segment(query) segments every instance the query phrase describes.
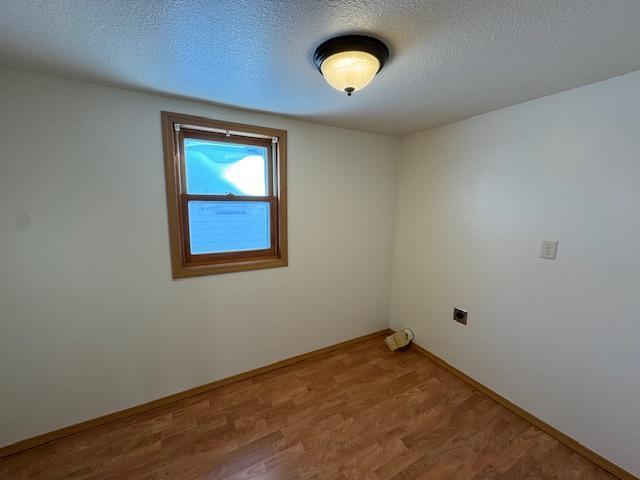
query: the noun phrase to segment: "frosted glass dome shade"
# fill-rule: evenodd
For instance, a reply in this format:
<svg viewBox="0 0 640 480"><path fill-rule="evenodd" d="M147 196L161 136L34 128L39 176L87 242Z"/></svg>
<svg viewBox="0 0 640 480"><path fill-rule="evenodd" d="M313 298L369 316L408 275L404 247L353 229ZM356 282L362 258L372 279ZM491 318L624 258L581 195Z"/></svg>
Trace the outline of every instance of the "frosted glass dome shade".
<svg viewBox="0 0 640 480"><path fill-rule="evenodd" d="M379 70L381 65L379 60L370 53L359 51L344 51L346 52L335 53L324 60L320 68L323 75L329 84L337 90L345 92L349 95L353 92L360 90L369 84Z"/></svg>

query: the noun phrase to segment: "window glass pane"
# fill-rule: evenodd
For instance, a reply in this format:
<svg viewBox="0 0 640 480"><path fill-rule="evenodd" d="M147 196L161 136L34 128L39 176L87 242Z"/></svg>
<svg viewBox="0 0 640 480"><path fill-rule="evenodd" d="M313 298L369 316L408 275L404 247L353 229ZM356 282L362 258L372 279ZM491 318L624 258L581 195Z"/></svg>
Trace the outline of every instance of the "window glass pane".
<svg viewBox="0 0 640 480"><path fill-rule="evenodd" d="M190 244L191 254L204 254L269 249L271 245L270 240L270 202L199 201L188 201Z"/></svg>
<svg viewBox="0 0 640 480"><path fill-rule="evenodd" d="M229 194L261 196L267 195L268 189L267 171L268 165L267 147L245 145L185 138L184 142L187 194Z"/></svg>

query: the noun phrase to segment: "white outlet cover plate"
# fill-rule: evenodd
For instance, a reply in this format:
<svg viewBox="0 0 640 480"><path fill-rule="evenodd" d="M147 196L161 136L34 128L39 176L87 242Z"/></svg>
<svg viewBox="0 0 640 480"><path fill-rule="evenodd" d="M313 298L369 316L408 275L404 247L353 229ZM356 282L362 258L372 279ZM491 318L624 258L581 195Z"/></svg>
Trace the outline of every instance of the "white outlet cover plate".
<svg viewBox="0 0 640 480"><path fill-rule="evenodd" d="M550 241L546 240L542 242L540 258L554 260L556 259L557 249L558 245L558 241Z"/></svg>

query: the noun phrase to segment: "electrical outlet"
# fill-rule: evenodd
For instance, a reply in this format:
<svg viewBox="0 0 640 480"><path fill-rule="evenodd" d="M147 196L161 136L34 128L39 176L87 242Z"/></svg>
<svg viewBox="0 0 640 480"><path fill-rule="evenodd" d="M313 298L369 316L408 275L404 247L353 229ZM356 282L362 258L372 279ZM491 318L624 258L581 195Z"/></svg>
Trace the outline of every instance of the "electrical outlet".
<svg viewBox="0 0 640 480"><path fill-rule="evenodd" d="M558 241L543 241L541 247L540 258L554 260L556 259L558 243Z"/></svg>
<svg viewBox="0 0 640 480"><path fill-rule="evenodd" d="M464 325L467 325L467 311L454 307L453 312L453 320Z"/></svg>

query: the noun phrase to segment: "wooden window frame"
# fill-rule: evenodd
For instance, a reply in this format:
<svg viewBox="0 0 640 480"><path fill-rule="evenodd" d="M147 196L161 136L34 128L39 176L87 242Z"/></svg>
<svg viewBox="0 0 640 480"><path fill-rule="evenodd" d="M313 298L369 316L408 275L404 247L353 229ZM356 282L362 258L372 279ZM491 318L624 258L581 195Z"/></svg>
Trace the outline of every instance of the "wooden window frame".
<svg viewBox="0 0 640 480"><path fill-rule="evenodd" d="M195 116L163 111L161 115L164 156L172 273L174 279L189 277L287 266L287 188L286 184L287 144L287 131L283 130L216 120ZM187 193L184 156L184 138L200 138L210 140L268 147L268 171L269 179L267 196L223 195L196 195ZM262 201L270 203L270 230L271 240L269 249L261 250L192 255L190 249L187 205L190 200L219 201Z"/></svg>

